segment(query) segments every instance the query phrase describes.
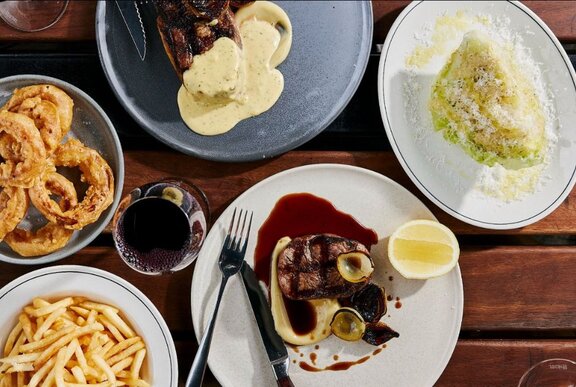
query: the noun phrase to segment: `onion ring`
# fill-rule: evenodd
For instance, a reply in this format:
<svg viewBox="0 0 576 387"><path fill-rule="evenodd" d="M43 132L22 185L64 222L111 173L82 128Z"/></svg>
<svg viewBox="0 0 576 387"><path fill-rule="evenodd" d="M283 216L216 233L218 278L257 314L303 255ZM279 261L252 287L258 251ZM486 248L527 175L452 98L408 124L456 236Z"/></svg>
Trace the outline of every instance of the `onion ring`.
<svg viewBox="0 0 576 387"><path fill-rule="evenodd" d="M34 120L36 126L44 143L47 153L50 154L57 148L63 136L63 131L60 122L60 118L57 107L51 102L47 100L43 100L39 97L24 99L21 104L15 109L9 109L13 112L23 114Z"/></svg>
<svg viewBox="0 0 576 387"><path fill-rule="evenodd" d="M29 202L28 197L24 189L19 187L5 187L0 193L0 241L10 232L14 229L25 215L28 208Z"/></svg>
<svg viewBox="0 0 576 387"><path fill-rule="evenodd" d="M29 257L49 254L64 247L70 239L74 231L67 229L61 225L51 222L34 232L18 228L6 235L4 240L10 247L14 251L20 255L25 257Z"/></svg>
<svg viewBox="0 0 576 387"><path fill-rule="evenodd" d="M24 115L19 114L6 111L0 111L0 133L4 133L8 135L10 146L10 151L14 153L11 158L5 159L0 165L0 186L18 186L27 188L31 186L35 177L41 173L44 168L46 157L46 151L40 135L32 119Z"/></svg>
<svg viewBox="0 0 576 387"><path fill-rule="evenodd" d="M30 199L34 205L50 222L62 224L65 228L77 230L97 220L101 214L113 202L114 182L113 172L108 164L96 150L87 147L78 140L71 138L54 152L52 159L56 166L73 167L78 167L82 173L82 178L89 186L82 201L68 210L63 211L54 200L50 199L50 193L46 186L47 170L29 190Z"/></svg>
<svg viewBox="0 0 576 387"><path fill-rule="evenodd" d="M37 97L50 102L56 106L59 117L63 137L70 129L73 115L73 100L61 89L53 85L40 84L42 85L33 85L24 87L19 89L15 89L14 94L2 109L13 111L17 111L26 99Z"/></svg>
<svg viewBox="0 0 576 387"><path fill-rule="evenodd" d="M11 249L22 256L29 257L49 254L65 246L70 239L74 231L67 229L63 226L52 222L50 222L34 232L18 228L7 234L4 239ZM52 172L46 172L48 176L45 181L45 188L52 194L60 196L58 204L62 211L66 211L77 205L77 194L73 183L62 175L53 170Z"/></svg>

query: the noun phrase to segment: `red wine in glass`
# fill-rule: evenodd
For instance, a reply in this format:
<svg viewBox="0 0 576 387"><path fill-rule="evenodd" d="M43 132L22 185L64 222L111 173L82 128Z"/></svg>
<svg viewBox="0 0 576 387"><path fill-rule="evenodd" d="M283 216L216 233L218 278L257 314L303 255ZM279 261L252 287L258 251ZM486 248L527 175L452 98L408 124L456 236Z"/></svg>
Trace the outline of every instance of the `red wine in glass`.
<svg viewBox="0 0 576 387"><path fill-rule="evenodd" d="M207 203L203 195L198 196L198 191L180 182L168 182L164 181L146 185L135 190L122 201L115 215L113 222L113 236L117 251L123 260L132 268L144 274L159 274L168 273L182 269L194 260L198 254L206 233L207 217Z"/></svg>

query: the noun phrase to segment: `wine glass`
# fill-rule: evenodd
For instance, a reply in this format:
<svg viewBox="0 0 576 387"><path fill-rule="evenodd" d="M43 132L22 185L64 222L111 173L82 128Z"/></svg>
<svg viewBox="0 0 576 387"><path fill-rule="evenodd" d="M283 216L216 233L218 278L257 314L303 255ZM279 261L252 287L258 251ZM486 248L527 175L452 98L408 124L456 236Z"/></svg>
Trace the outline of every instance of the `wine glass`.
<svg viewBox="0 0 576 387"><path fill-rule="evenodd" d="M173 178L169 178L146 184L133 190L120 202L113 219L113 237L118 254L129 267L143 274L156 275L178 271L186 267L196 259L206 235L210 216L207 198L199 188L189 183Z"/></svg>
<svg viewBox="0 0 576 387"><path fill-rule="evenodd" d="M35 32L44 30L52 26L58 22L66 10L69 0L0 0L0 18L10 26L17 30L27 32Z"/></svg>
<svg viewBox="0 0 576 387"><path fill-rule="evenodd" d="M547 359L536 364L526 371L519 382L518 387L576 387L576 362L566 359Z"/></svg>

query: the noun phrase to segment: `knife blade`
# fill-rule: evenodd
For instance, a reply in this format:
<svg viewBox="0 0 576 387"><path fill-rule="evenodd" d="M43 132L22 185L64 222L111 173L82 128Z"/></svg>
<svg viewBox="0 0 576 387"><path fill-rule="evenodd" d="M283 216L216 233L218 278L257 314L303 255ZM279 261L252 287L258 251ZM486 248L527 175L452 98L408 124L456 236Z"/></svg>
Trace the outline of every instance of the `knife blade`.
<svg viewBox="0 0 576 387"><path fill-rule="evenodd" d="M261 288L258 280L253 270L248 264L244 263L241 269L241 273L244 286L250 302L260 333L265 349L276 378L278 386L289 387L293 385L288 375L289 358L287 350L282 339L278 334L275 329L273 317L267 300Z"/></svg>
<svg viewBox="0 0 576 387"><path fill-rule="evenodd" d="M138 5L136 1L114 0L135 46L142 61L145 59L146 53L146 35Z"/></svg>

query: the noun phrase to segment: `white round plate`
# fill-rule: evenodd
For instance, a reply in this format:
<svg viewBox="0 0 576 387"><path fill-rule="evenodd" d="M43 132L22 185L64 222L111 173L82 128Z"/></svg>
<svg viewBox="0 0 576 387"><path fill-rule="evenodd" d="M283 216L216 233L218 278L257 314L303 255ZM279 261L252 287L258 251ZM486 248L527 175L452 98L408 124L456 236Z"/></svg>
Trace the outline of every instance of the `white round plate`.
<svg viewBox="0 0 576 387"><path fill-rule="evenodd" d="M0 79L0 106L4 105L13 94L14 89L36 84L51 84L63 89L73 100L74 104L73 119L71 129L63 141L68 138L73 137L78 139L88 146L97 150L108 163L113 171L115 188L113 203L103 212L97 221L75 232L66 246L50 254L34 257L23 257L11 250L7 243L0 243L0 261L25 265L42 264L56 261L72 255L87 245L98 236L110 221L119 202L121 197L124 178L124 158L119 138L112 123L102 108L86 93L69 83L55 78L41 75L18 75ZM44 217L35 209L31 206L21 224L27 223L33 227L46 223ZM70 171L66 168L61 172L65 175L78 187L80 183L80 175L69 172L77 172L77 167Z"/></svg>
<svg viewBox="0 0 576 387"><path fill-rule="evenodd" d="M0 290L0 338L4 339L18 321L18 316L23 307L31 303L34 297L39 297L47 299L69 296L84 296L94 301L110 304L120 309L124 317L145 342L147 347L147 359L143 369L143 376L153 386L177 387L178 383L178 367L175 346L168 328L161 315L154 305L144 294L131 284L123 279L106 271L82 266L70 265L62 265L37 270L24 275L9 283Z"/></svg>
<svg viewBox="0 0 576 387"><path fill-rule="evenodd" d="M494 229L509 229L523 227L544 218L558 207L571 191L576 180L576 132L573 128L576 117L576 75L568 57L554 34L537 16L521 3L504 1L415 1L405 8L396 20L386 38L380 60L378 90L382 118L391 145L405 171L420 190L439 207L460 220L480 227ZM485 167L475 162L456 145L446 142L440 133L434 133L427 104L433 80L446 61L451 50L437 56L434 61L415 77L421 88L415 93L408 92L413 74L406 66L406 59L431 31L437 18L442 15L455 15L460 10L469 15L485 15L494 20L495 28L504 22L506 30L514 40L519 38L542 75L543 89L547 91L556 120L551 123L558 140L551 150L549 163L545 166L536 189L514 200L505 200L482 192L476 187ZM450 42L455 49L461 41L464 31L456 31Z"/></svg>
<svg viewBox="0 0 576 387"><path fill-rule="evenodd" d="M393 302L388 305L388 316L383 320L399 332L400 338L390 340L385 349L365 362L344 371L309 372L294 364L293 360L311 362L309 355L313 352L317 354L317 368L335 363L332 357L337 354L340 361L354 361L371 354L378 348L363 342L347 343L332 336L318 343L320 349L315 349L314 345L298 347L299 353L289 347L291 378L296 386L417 386L432 385L442 373L450 358L458 337L462 317L463 295L461 275L458 267L445 276L425 281L403 279L389 264L386 250L387 240L396 227L409 220L419 218L434 219L432 213L414 196L401 186L386 177L368 170L344 165L320 164L287 170L264 180L241 195L225 210L208 235L195 267L191 295L192 315L196 336L200 338L213 311L221 277L217 260L234 207L255 211L245 262L253 266L253 254L259 229L279 199L289 193L307 192L329 200L339 210L352 215L362 224L376 231L380 239L371 251L376 267L374 282L384 286L389 294L400 298L403 307L396 309ZM223 386L273 386L275 382L248 299L239 276L234 276L227 285L216 324L209 359L210 369Z"/></svg>

